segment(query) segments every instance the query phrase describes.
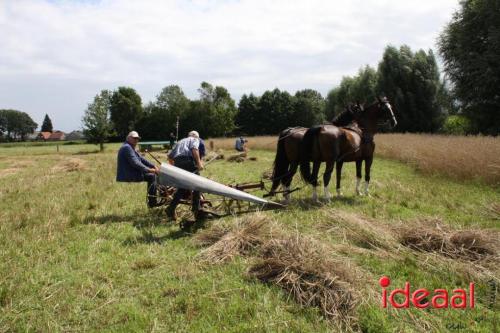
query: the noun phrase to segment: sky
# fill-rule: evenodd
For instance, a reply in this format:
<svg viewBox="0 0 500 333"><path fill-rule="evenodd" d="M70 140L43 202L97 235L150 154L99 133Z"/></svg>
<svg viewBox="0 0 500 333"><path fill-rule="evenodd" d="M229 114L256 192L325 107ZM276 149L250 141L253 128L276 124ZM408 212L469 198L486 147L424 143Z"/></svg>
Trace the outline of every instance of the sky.
<svg viewBox="0 0 500 333"><path fill-rule="evenodd" d="M0 0L0 109L14 109L26 112L41 126L45 114L49 114L55 129L66 131L81 129L81 119L87 106L102 89L114 90L120 86L132 86L141 96L144 104L154 100L163 87L174 84L180 86L190 99L198 98L198 89L202 81L226 87L237 103L243 94L252 92L257 95L275 88L293 93L306 88L318 90L323 96L340 83L342 77L355 75L363 65L377 66L387 45L399 46L406 44L414 50L431 49L437 54L436 40L438 36L458 8L458 0L370 0L330 1L202 0L181 1L167 0L88 0L84 1L56 0Z"/></svg>

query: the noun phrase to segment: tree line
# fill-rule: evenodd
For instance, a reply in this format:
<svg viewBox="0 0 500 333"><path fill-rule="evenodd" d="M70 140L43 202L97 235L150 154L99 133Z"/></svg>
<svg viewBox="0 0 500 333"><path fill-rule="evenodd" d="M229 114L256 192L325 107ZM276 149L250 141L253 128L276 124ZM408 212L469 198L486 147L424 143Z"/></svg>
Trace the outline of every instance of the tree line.
<svg viewBox="0 0 500 333"><path fill-rule="evenodd" d="M347 76L324 97L317 91L310 89L298 91L294 94L277 89L266 91L259 97L252 93L242 95L237 107L226 88L203 82L198 90L199 98L195 100L188 99L180 87L173 85L164 88L154 101L142 106L140 97L133 88L121 87L114 92L104 91L89 105L84 122L89 136L92 112L99 114L105 139L122 139L130 129L138 129L146 139L165 139L174 131L177 118L180 123L180 132L182 136L191 129L198 129L203 137L222 136L232 134L259 135L268 134L275 135L288 126L302 126L307 127L330 120L345 108L348 103L359 102L370 104L379 96L386 96L393 106L398 122L395 131L461 134L484 134L497 135L500 131L500 58L500 0L465 0L460 2L460 7L439 37L439 51L444 61L445 78L441 78L433 50L412 51L406 44L400 47L387 46L377 67L364 66L352 77Z"/></svg>
<svg viewBox="0 0 500 333"><path fill-rule="evenodd" d="M108 139L115 140L123 140L129 131L137 129L146 140L166 140L172 133L176 134L176 125L179 120L179 133L182 138L189 130L196 129L204 137L213 137L231 135L277 135L283 128L297 126L310 127L330 120L345 108L348 103L359 102L370 104L375 101L377 96L387 96L393 105L399 122L398 131L407 132L436 132L441 128L446 115L449 111L445 102L448 92L444 83L440 78L435 56L432 51L424 51L412 52L408 45L397 48L388 45L377 69L367 66L361 69L356 76L343 78L339 86L333 89L324 98L319 91L311 89L300 90L293 94L279 89L269 90L258 96L252 93L243 95L237 105L226 88L202 82L198 91L199 97L190 101L178 85L171 85L162 89L155 100L143 105L140 95L132 87L120 87L114 91L103 90L88 107L84 119L84 134L94 142L103 142Z"/></svg>

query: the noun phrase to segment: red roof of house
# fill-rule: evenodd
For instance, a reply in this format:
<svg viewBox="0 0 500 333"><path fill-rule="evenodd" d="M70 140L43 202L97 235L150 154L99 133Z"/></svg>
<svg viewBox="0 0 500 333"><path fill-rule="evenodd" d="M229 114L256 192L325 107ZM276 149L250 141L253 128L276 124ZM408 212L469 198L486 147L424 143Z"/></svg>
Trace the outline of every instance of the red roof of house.
<svg viewBox="0 0 500 333"><path fill-rule="evenodd" d="M45 140L49 139L50 137L53 133L49 132L40 132L38 136Z"/></svg>
<svg viewBox="0 0 500 333"><path fill-rule="evenodd" d="M60 140L65 137L65 133L61 131L56 131L52 133L51 134L49 138L51 140Z"/></svg>

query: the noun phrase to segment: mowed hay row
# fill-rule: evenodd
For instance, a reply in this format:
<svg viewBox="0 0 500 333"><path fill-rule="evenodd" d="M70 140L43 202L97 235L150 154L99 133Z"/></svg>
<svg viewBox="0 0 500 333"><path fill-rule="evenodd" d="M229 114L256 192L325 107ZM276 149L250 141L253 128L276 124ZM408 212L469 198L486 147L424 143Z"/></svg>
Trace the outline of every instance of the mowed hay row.
<svg viewBox="0 0 500 333"><path fill-rule="evenodd" d="M343 241L365 249L382 249L387 250L393 248L398 244L392 233L389 225L382 224L378 221L368 219L358 214L342 211L329 209L325 213L325 217L322 221L320 228L329 233L342 237Z"/></svg>
<svg viewBox="0 0 500 333"><path fill-rule="evenodd" d="M402 226L396 229L396 233L400 244L411 249L422 252L434 252L450 258L467 260L468 261L488 261L499 262L500 242L500 234L497 230L473 229L453 230L438 223L432 223L432 221L415 221L408 223L412 226Z"/></svg>
<svg viewBox="0 0 500 333"><path fill-rule="evenodd" d="M470 136L452 136L421 134L382 134L375 137L377 146L375 154L384 157L399 160L412 165L423 172L445 174L456 179L472 179L479 178L495 185L500 185L500 138L496 137Z"/></svg>
<svg viewBox="0 0 500 333"><path fill-rule="evenodd" d="M359 298L357 293L353 287L357 269L350 263L343 258L334 259L332 251L320 243L312 239L297 235L271 239L263 245L256 261L248 270L248 275L265 283L275 284L288 292L293 299L302 306L317 307L325 317L345 327L352 327L355 322L355 311Z"/></svg>
<svg viewBox="0 0 500 333"><path fill-rule="evenodd" d="M258 247L262 245L273 233L275 222L260 212L236 220L233 226L214 226L201 232L194 237L193 242L199 246L209 246L201 251L198 256L201 260L211 263L221 263L229 261L235 257L248 255Z"/></svg>
<svg viewBox="0 0 500 333"><path fill-rule="evenodd" d="M57 172L69 172L82 171L86 170L86 163L84 160L76 158L72 158L68 159L64 159L58 162L52 169L52 171Z"/></svg>

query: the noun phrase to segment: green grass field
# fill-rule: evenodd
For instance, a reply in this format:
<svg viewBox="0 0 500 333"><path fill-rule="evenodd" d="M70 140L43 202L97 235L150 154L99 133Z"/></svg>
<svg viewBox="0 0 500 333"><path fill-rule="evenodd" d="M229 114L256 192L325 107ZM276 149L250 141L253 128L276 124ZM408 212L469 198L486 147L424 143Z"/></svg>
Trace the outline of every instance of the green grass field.
<svg viewBox="0 0 500 333"><path fill-rule="evenodd" d="M312 332L337 330L337 326L323 317L318 309L299 306L283 289L248 278L246 272L253 257L238 257L226 264L212 265L199 261L200 248L194 245L192 234L167 221L162 209L147 210L145 202L145 184L115 183L116 153L119 145L107 145L105 153L96 153L97 147L90 145L62 145L57 153L55 146L0 148L0 332L135 331L221 332ZM365 244L357 229L349 225L349 218L359 218L366 225L389 235L402 226L418 228L425 221L453 229L479 229L497 236L500 228L500 190L474 181L457 182L439 176L421 175L406 164L376 158L372 171L371 198L354 196L354 164L345 164L343 180L344 198L318 205L309 201L311 190L305 186L295 194L290 208L263 213L288 232L309 236L335 249L337 255L361 270L357 286L362 298L356 312L356 325L352 328L365 332L492 332L500 329L499 306L487 281L500 279L498 255L491 260L476 262L447 258L438 254L413 251L395 243L383 249ZM406 280L414 287L451 289L467 287L471 281L476 283L476 308L463 310L449 309L381 309L378 280L383 275L391 276L393 287L402 287ZM263 172L271 168L274 156L271 151L251 151L258 160L239 163L215 160L202 174L223 183L258 181ZM234 222L234 216L205 222L205 226ZM297 175L294 183L303 186ZM348 217L346 221L340 221L338 216Z"/></svg>

